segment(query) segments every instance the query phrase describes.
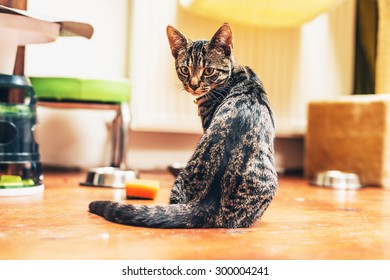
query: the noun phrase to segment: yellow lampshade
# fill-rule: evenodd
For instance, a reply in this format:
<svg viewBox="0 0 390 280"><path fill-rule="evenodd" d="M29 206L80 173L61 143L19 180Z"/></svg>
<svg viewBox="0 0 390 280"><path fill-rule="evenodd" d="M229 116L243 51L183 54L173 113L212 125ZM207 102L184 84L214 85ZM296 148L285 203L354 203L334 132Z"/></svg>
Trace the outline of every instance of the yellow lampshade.
<svg viewBox="0 0 390 280"><path fill-rule="evenodd" d="M341 3L349 0L243 0L239 1L235 0L180 0L180 5L188 11L197 15L216 19L223 22L236 23L255 26L283 28L295 27L299 26L312 19L324 12Z"/></svg>

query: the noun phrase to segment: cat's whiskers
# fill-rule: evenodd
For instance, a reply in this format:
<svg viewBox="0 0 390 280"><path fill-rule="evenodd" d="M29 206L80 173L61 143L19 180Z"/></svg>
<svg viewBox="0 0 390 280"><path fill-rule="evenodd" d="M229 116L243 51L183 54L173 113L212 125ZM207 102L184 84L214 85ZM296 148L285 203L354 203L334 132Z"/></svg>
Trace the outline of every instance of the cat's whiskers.
<svg viewBox="0 0 390 280"><path fill-rule="evenodd" d="M219 99L223 100L226 96L228 94L228 90L222 89L214 89L211 93L217 100L218 102L219 100Z"/></svg>
<svg viewBox="0 0 390 280"><path fill-rule="evenodd" d="M183 84L181 83L169 83L166 87L167 90L171 90L171 91L173 90L179 92L177 91L182 91L183 89Z"/></svg>
<svg viewBox="0 0 390 280"><path fill-rule="evenodd" d="M207 94L207 98L210 99L211 99L218 102L219 101L217 97L216 99L216 95L215 97L212 93L208 92Z"/></svg>

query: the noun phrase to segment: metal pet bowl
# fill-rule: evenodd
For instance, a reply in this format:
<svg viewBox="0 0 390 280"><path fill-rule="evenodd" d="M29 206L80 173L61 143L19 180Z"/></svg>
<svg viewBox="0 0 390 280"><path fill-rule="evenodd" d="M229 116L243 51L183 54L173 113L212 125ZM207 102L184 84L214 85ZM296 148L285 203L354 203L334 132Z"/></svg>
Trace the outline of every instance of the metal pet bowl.
<svg viewBox="0 0 390 280"><path fill-rule="evenodd" d="M94 168L90 170L87 174L86 182L79 183L81 184L79 185L86 186L108 187L113 188L125 188L125 182L138 178L138 173L133 170L125 170L117 168L111 167L100 167L98 168Z"/></svg>
<svg viewBox="0 0 390 280"><path fill-rule="evenodd" d="M335 170L330 170L328 171L321 172L316 175L314 179L311 183L313 185L320 186L337 189L349 189L353 190L358 189L362 187L360 180L357 174L353 173L349 173Z"/></svg>

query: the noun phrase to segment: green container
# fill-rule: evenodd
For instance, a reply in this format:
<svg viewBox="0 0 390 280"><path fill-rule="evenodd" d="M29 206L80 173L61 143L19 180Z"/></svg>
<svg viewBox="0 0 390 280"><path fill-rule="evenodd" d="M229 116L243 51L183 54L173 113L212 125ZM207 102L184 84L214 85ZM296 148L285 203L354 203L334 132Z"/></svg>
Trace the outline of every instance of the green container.
<svg viewBox="0 0 390 280"><path fill-rule="evenodd" d="M28 78L21 76L0 74L0 174L1 178L0 183L0 187L24 187L31 184L31 180L37 185L41 185L41 181L43 177L42 167L40 161L39 147L34 138L34 131L37 123L36 108L36 97L34 91ZM23 182L16 182L10 183L8 179L20 177Z"/></svg>

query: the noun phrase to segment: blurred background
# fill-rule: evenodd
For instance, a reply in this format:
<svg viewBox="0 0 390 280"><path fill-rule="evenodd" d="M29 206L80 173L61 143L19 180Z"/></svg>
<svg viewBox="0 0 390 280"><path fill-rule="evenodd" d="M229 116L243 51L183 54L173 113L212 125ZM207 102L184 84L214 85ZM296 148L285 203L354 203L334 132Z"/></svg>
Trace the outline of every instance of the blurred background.
<svg viewBox="0 0 390 280"><path fill-rule="evenodd" d="M128 78L132 82L131 105L132 118L127 163L133 169L164 169L173 162L186 162L191 155L201 135L201 125L191 97L183 91L175 73L174 66L166 36L165 29L168 24L175 26L192 39L209 39L223 22L228 22L234 31L234 54L239 64L250 66L263 81L276 115L277 137L275 144L278 171L300 171L303 166L307 103L313 100L324 100L355 93L373 93L375 69L373 64L376 40L377 2L369 0L283 1L240 1L240 7L233 1L119 0L27 0L27 9L35 13L48 15L64 20L72 20L90 23L95 31L91 40L79 37L60 37L55 43L26 46L24 70L26 76L51 76L107 79ZM82 109L67 110L39 107L39 141L42 161L45 165L84 168L108 164L109 159L109 125L114 113Z"/></svg>

